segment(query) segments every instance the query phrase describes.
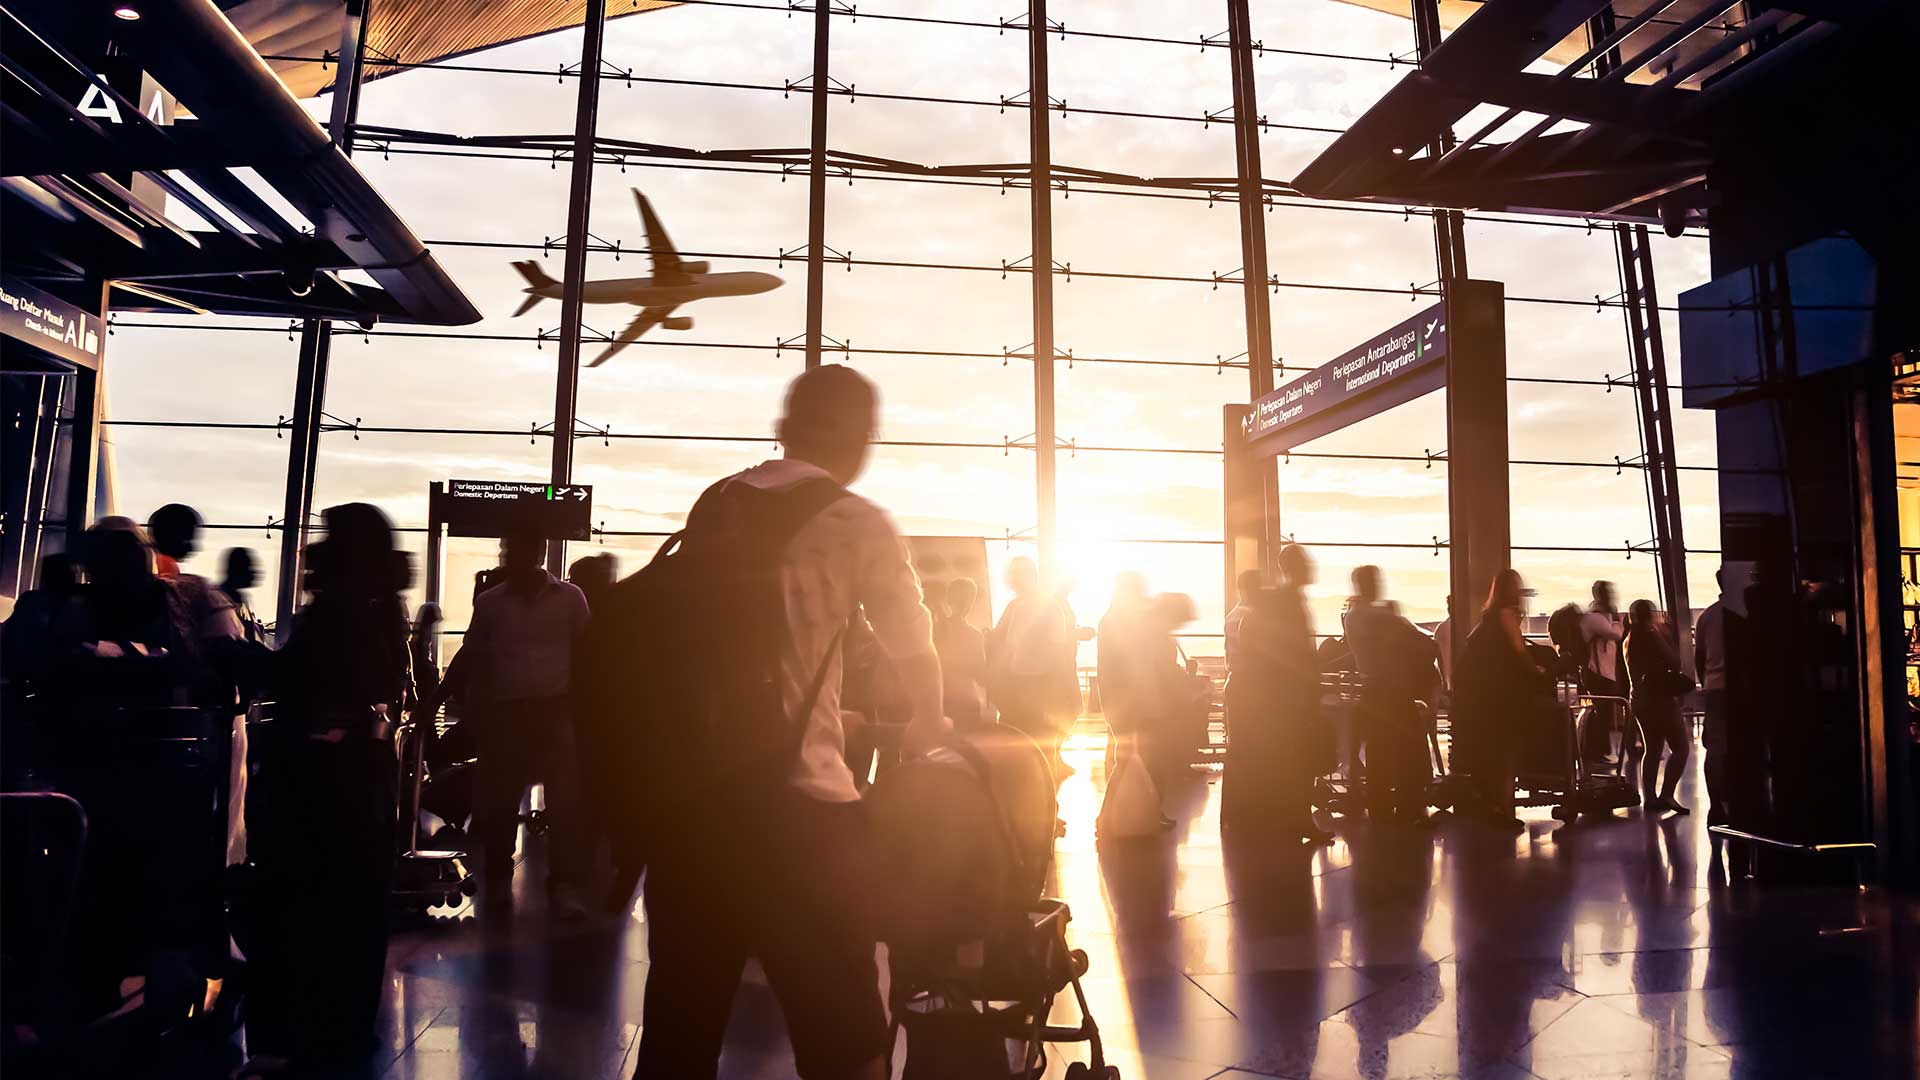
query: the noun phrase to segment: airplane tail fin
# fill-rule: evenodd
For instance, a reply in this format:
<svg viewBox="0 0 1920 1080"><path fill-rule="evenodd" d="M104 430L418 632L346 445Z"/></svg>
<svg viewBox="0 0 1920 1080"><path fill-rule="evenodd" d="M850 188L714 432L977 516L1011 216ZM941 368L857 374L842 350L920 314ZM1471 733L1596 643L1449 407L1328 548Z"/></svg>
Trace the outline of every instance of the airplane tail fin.
<svg viewBox="0 0 1920 1080"><path fill-rule="evenodd" d="M527 298L513 314L516 317L525 313L546 297L541 290L558 285L555 280L548 276L537 262L531 260L517 261L512 264L527 282Z"/></svg>

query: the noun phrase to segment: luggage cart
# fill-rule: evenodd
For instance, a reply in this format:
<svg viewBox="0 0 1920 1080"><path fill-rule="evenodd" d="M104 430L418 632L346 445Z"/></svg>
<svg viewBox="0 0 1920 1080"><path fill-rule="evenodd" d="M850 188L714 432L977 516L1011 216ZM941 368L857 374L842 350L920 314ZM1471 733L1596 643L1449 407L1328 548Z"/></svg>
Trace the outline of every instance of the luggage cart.
<svg viewBox="0 0 1920 1080"><path fill-rule="evenodd" d="M1329 672L1322 675L1322 710L1333 735L1333 758L1330 771L1314 778L1312 804L1315 808L1337 816L1349 816L1369 807L1365 765L1360 759L1361 735L1359 731L1358 711L1364 680L1358 672ZM1448 809L1453 803L1446 760L1441 748L1438 713L1426 702L1416 701L1424 730L1430 769L1426 804L1436 809Z"/></svg>
<svg viewBox="0 0 1920 1080"><path fill-rule="evenodd" d="M410 713L395 733L396 759L400 805L396 821L395 854L396 864L390 900L395 907L422 915L435 906L457 907L476 891L477 884L467 866L467 851L421 847L420 822L423 793L428 774L425 752L434 718Z"/></svg>
<svg viewBox="0 0 1920 1080"><path fill-rule="evenodd" d="M1553 818L1570 823L1583 814L1609 814L1612 810L1640 805L1639 793L1634 779L1626 773L1628 756L1623 748L1611 766L1587 762L1582 755L1580 725L1601 705L1615 705L1624 710L1630 706L1627 698L1586 693L1563 681L1556 689L1557 713L1565 719L1544 734L1543 740L1523 748L1523 758L1516 772L1516 806L1550 806Z"/></svg>

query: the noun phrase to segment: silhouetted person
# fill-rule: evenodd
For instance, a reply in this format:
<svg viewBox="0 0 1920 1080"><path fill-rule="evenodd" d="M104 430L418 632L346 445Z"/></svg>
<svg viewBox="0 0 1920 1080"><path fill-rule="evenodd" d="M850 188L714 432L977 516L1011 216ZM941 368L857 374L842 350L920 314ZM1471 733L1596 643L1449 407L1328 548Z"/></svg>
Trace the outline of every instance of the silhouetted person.
<svg viewBox="0 0 1920 1080"><path fill-rule="evenodd" d="M1161 658L1155 655L1155 632L1145 578L1136 572L1123 572L1116 577L1109 607L1096 626L1096 662L1103 713L1111 734L1108 783L1097 825L1103 838L1132 836L1173 824L1160 809L1159 770L1153 767L1152 739L1163 718ZM1141 775L1121 777L1122 770L1140 771Z"/></svg>
<svg viewBox="0 0 1920 1080"><path fill-rule="evenodd" d="M1241 630L1245 620L1252 610L1252 600L1256 592L1265 586L1265 576L1263 571L1257 568L1243 571L1236 577L1236 602L1226 615L1223 626L1224 649L1227 672L1230 678L1234 668Z"/></svg>
<svg viewBox="0 0 1920 1080"><path fill-rule="evenodd" d="M1177 643L1176 634L1198 616L1195 604L1185 593L1165 593L1152 597L1143 616L1141 640L1145 673L1151 684L1151 709L1145 729L1144 751L1162 791L1191 776L1191 765L1198 747L1204 740L1211 687L1198 674Z"/></svg>
<svg viewBox="0 0 1920 1080"><path fill-rule="evenodd" d="M510 899L519 806L531 783L543 782L548 842L548 888L555 916L570 919L585 915L578 890L589 868L590 840L584 834L570 693L574 650L588 628L588 604L580 588L559 580L543 568L547 539L536 530L518 529L500 539L500 564L489 587L475 601L472 619L453 664L463 681L468 723L474 724L479 747L474 833L482 854L485 895L496 904Z"/></svg>
<svg viewBox="0 0 1920 1080"><path fill-rule="evenodd" d="M8 682L10 693L22 693L44 674L52 655L51 647L56 623L69 615L68 608L77 602L81 588L75 563L68 554L56 553L41 558L35 586L19 595L0 633L0 672Z"/></svg>
<svg viewBox="0 0 1920 1080"><path fill-rule="evenodd" d="M183 705L195 678L197 649L177 593L153 573L154 555L141 528L127 517L100 518L84 535L79 554L87 579L76 604L67 606L54 623L52 637L55 695L63 706L87 703L137 705Z"/></svg>
<svg viewBox="0 0 1920 1080"><path fill-rule="evenodd" d="M1733 788L1728 775L1730 754L1728 726L1732 720L1728 691L1727 664L1729 642L1744 633L1746 588L1750 581L1726 565L1717 572L1720 595L1701 615L1694 631L1695 669L1701 681L1703 713L1703 771L1710 802L1709 825L1730 824Z"/></svg>
<svg viewBox="0 0 1920 1080"><path fill-rule="evenodd" d="M225 552L222 580L217 588L232 608L241 626L245 640L266 645L268 638L264 625L251 608L248 594L258 583L259 577L253 552L248 548L236 547Z"/></svg>
<svg viewBox="0 0 1920 1080"><path fill-rule="evenodd" d="M1077 643L1075 617L1063 594L1045 590L1037 567L1030 558L1017 557L1008 564L1007 579L1013 595L988 639L989 693L1002 721L1031 737L1046 753L1057 783L1073 772L1060 756L1061 744L1078 715L1081 703L1077 672Z"/></svg>
<svg viewBox="0 0 1920 1080"><path fill-rule="evenodd" d="M438 701L441 681L441 670L437 660L437 640L444 618L440 605L429 601L421 604L415 611L408 638L408 643L415 702L425 703Z"/></svg>
<svg viewBox="0 0 1920 1080"><path fill-rule="evenodd" d="M1521 745L1535 736L1540 695L1550 689L1548 677L1533 661L1521 633L1524 600L1522 578L1509 568L1496 575L1479 622L1470 635L1456 672L1453 712L1457 763L1464 764L1478 791L1483 815L1493 823L1519 831L1525 825L1514 814L1515 773Z"/></svg>
<svg viewBox="0 0 1920 1080"><path fill-rule="evenodd" d="M1613 583L1598 579L1591 587L1592 601L1579 626L1586 653L1580 676L1581 687L1587 694L1610 698L1627 697L1626 674L1620 659L1621 642L1624 636ZM1618 701L1601 701L1596 703L1581 731L1581 753L1589 764L1599 762L1613 754L1612 741L1615 730L1621 732L1620 753L1627 754L1632 738L1625 730L1625 716Z"/></svg>
<svg viewBox="0 0 1920 1080"><path fill-rule="evenodd" d="M618 577L618 559L611 552L603 552L576 560L569 566L568 581L581 591L591 611L598 603L602 603Z"/></svg>
<svg viewBox="0 0 1920 1080"><path fill-rule="evenodd" d="M212 791L199 780L148 765L167 757L143 757L132 771L103 740L121 732L137 743L150 710L190 704L198 666L175 592L152 574L153 554L140 527L125 517L106 517L88 529L75 551L88 579L73 602L60 607L47 640L49 665L38 687L46 725L38 732L51 779L84 805L89 820L83 876L73 906L71 935L74 1000L88 1016L118 1004L118 981L132 972L147 977L146 999L153 1017L184 1018L204 994L203 976L216 975L225 950L216 948L219 868L206 857ZM131 728L100 723L122 709ZM129 906L127 882L138 882L137 902Z"/></svg>
<svg viewBox="0 0 1920 1080"><path fill-rule="evenodd" d="M1311 807L1313 779L1329 765L1330 741L1321 704L1320 669L1304 590L1313 582L1313 564L1305 548L1289 544L1277 557L1281 585L1256 591L1241 627L1235 671L1227 688L1231 723L1222 798L1222 823L1232 841L1304 839L1318 844L1332 839L1312 822Z"/></svg>
<svg viewBox="0 0 1920 1080"><path fill-rule="evenodd" d="M1645 756L1642 765L1642 800L1649 812L1668 811L1683 814L1690 812L1674 798L1687 761L1692 736L1682 712L1682 699L1692 688L1692 681L1681 671L1675 650L1651 600L1636 600L1630 608L1625 649L1634 716L1641 730ZM1664 783L1660 773L1663 750L1668 755Z"/></svg>
<svg viewBox="0 0 1920 1080"><path fill-rule="evenodd" d="M302 1075L342 1075L363 1066L376 1041L374 1025L382 993L386 938L386 906L394 858L396 806L393 728L408 682L407 623L400 595L410 576L405 554L394 547L391 525L379 509L358 502L325 510L326 538L307 547L309 601L296 616L284 646L274 656L277 712L264 737L249 815L261 924L250 957L253 975L247 1020L249 1048L258 1058L289 1060Z"/></svg>
<svg viewBox="0 0 1920 1080"><path fill-rule="evenodd" d="M1454 676L1455 606L1454 599L1450 594L1446 599L1447 616L1436 625L1433 638L1436 647L1438 668L1442 688L1450 695L1453 688Z"/></svg>
<svg viewBox="0 0 1920 1080"><path fill-rule="evenodd" d="M203 577L183 570L181 564L196 551L201 518L193 508L177 503L163 506L151 514L148 525L154 555L154 574L177 594L176 615L193 652L196 681L194 692L197 703L213 706L231 705L233 694L233 654L227 643L246 640L246 631L229 598Z"/></svg>
<svg viewBox="0 0 1920 1080"><path fill-rule="evenodd" d="M1358 704L1359 726L1366 748L1369 807L1390 817L1424 818L1431 771L1427 753L1426 727L1417 702L1431 696L1436 679L1434 644L1383 598L1383 579L1377 566L1359 566L1351 576L1356 591L1346 620L1346 636L1364 680Z"/></svg>
<svg viewBox="0 0 1920 1080"><path fill-rule="evenodd" d="M968 620L978 600L978 586L971 578L957 577L946 583L940 605L929 605L936 613L933 634L943 673L943 701L946 714L957 730L968 733L985 725L983 692L987 669L985 633Z"/></svg>
<svg viewBox="0 0 1920 1080"><path fill-rule="evenodd" d="M800 720L798 752L769 787L711 793L653 837L645 886L649 968L635 1077L690 1080L715 1077L730 1012L747 958L757 957L783 1013L800 1075L813 1079L887 1077L894 1038L881 997L865 817L853 776L844 760L839 645L856 608L862 609L910 707L902 752L920 754L944 741L941 674L920 589L898 533L884 512L864 498L840 491L863 471L877 417L877 391L849 367L829 365L808 370L791 384L777 434L786 456L736 474L709 489L689 515L689 536L701 536L702 520L728 506L792 506L781 501L826 496L780 547L777 587L786 598L778 648L783 709Z"/></svg>
<svg viewBox="0 0 1920 1080"><path fill-rule="evenodd" d="M1116 736L1130 739L1141 734L1153 707L1153 685L1145 669L1148 631L1146 620L1150 605L1146 580L1140 573L1128 571L1116 576L1108 608L1096 625L1096 670L1099 681L1101 702L1107 724Z"/></svg>

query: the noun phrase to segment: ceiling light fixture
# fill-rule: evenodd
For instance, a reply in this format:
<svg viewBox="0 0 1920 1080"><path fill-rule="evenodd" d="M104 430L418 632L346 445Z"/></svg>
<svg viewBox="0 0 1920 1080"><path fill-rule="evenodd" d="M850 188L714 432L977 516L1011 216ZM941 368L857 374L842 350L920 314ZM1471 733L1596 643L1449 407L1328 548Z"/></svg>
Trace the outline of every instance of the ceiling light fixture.
<svg viewBox="0 0 1920 1080"><path fill-rule="evenodd" d="M138 21L142 18L141 12L130 5L121 5L113 8L113 15L118 19L129 22Z"/></svg>

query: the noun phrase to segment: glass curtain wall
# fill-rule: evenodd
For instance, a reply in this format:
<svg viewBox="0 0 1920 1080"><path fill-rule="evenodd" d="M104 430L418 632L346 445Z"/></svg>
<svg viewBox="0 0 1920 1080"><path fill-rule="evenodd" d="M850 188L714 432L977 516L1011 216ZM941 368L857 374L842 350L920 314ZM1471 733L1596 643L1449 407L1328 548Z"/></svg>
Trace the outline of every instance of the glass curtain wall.
<svg viewBox="0 0 1920 1080"><path fill-rule="evenodd" d="M1201 613L1191 632L1213 636L1221 619L1220 405L1247 398L1241 289L1236 207L1197 193L1074 183L1055 193L1056 328L1058 427L1060 552L1082 623L1098 619L1116 571L1141 570L1154 589L1191 593ZM1034 479L1032 389L1030 320L1028 189L993 179L927 183L857 171L828 182L824 321L829 361L854 364L882 387L882 440L859 490L891 510L905 533L986 537L991 566L1033 551ZM474 327L343 329L333 352L314 505L362 499L384 507L422 558L428 483L453 477L543 480L549 467L558 303L515 315L525 284L511 262L533 259L557 278L567 210L567 164L544 153L365 145L355 159L484 312ZM784 278L772 293L689 304L690 330L657 330L580 379L576 480L595 485L596 541L572 546L574 556L607 550L634 570L711 480L768 456L782 388L804 363L807 214L805 168L630 160L596 167L588 278L646 275L645 237L631 189L644 190L683 256ZM1466 237L1471 274L1507 283L1515 564L1539 591L1536 612L1579 599L1597 577L1618 581L1623 601L1658 595L1634 398L1622 381L1631 370L1610 227L1472 214ZM255 603L271 607L295 342L285 323L131 316L117 320L107 368L119 511L140 517L170 500L195 504L212 526L190 568L217 578L221 548L252 547L265 571ZM1225 2L1170 6L1137 0L1056 0L1050 7L1054 162L1142 176L1233 176ZM829 144L837 150L933 164L1027 161L1027 34L995 25L1025 14L954 0L890 0L834 22ZM811 63L811 14L776 8L692 4L609 23L599 123L602 136L705 150L808 146ZM1334 626L1350 567L1375 562L1412 619L1440 619L1446 591L1444 419L1435 395L1297 449L1280 468L1283 533L1315 547L1322 566L1320 627ZM1266 213L1274 351L1287 368L1311 368L1435 299L1433 233L1426 214L1280 199ZM1252 9L1264 175L1287 180L1409 70L1411 23L1327 0L1268 0ZM521 42L367 84L361 124L476 134L563 134L573 127L578 31ZM1711 602L1718 543L1711 417L1675 409L1694 604ZM1658 285L1665 302L1708 277L1706 238L1655 236ZM494 558L488 541L447 542L448 629L465 625L470 576ZM622 305L588 305L588 336L617 333L634 314ZM1670 373L1678 383L1677 331L1667 310ZM1218 653L1218 637L1199 636L1190 652Z"/></svg>

